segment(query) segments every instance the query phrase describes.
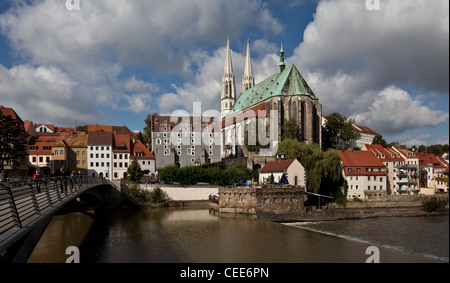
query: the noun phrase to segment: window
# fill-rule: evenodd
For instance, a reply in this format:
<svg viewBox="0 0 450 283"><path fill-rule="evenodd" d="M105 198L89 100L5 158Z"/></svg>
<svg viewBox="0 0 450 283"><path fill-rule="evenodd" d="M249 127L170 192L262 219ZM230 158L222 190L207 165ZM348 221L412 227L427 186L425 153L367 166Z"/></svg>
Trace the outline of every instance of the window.
<svg viewBox="0 0 450 283"><path fill-rule="evenodd" d="M278 201L278 198L273 198L273 202L275 205Z"/></svg>
<svg viewBox="0 0 450 283"><path fill-rule="evenodd" d="M58 150L55 150L54 154L57 155L58 155Z"/></svg>

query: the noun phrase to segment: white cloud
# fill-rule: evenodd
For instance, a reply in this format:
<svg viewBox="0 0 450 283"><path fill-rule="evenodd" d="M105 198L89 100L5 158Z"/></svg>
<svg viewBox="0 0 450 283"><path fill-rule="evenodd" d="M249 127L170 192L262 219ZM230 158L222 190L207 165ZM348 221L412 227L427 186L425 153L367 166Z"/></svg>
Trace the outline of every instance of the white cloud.
<svg viewBox="0 0 450 283"><path fill-rule="evenodd" d="M372 79L366 82L366 88L382 88L391 84L413 83L417 87L421 87L429 91L448 91L449 61L449 16L448 11L450 2L443 0L424 1L420 0L398 0L382 1L381 11L368 11L365 6L365 1L335 0L337 1L321 1L318 6L314 21L306 29L304 33L304 42L296 49L294 58L304 67L331 76L339 72L343 72L351 75L364 74Z"/></svg>
<svg viewBox="0 0 450 283"><path fill-rule="evenodd" d="M85 113L84 108L95 113L95 103L113 110L124 109L138 113L155 109L156 101L150 102L161 89L161 84L127 74L130 70L147 71L151 80L157 81L158 77L174 73L192 80L177 89L181 101L184 106L193 94L209 107L213 107L218 98L211 96L212 90L217 87L211 76L190 75L190 70L185 69L192 64L189 55L203 43L210 44L222 43L228 34L238 37L245 28L251 27L268 34L279 34L283 28L279 21L274 18L264 3L260 0L235 1L205 0L177 1L173 0L137 1L108 0L82 1L81 11L68 11L63 0L43 0L41 1L23 2L0 15L0 31L9 41L17 60L29 65L40 66L45 69L58 70L71 82L77 84L78 99L89 104L71 104L73 112ZM3 104L3 96L15 95L3 89L0 97ZM73 89L69 87L59 95L71 95ZM20 81L10 81L8 87L18 88L10 84L20 84ZM52 107L54 101L50 100L47 107ZM45 112L52 112L52 108L47 108ZM213 79L220 80L221 74ZM27 95L34 95L33 90ZM6 81L7 77L0 78Z"/></svg>
<svg viewBox="0 0 450 283"><path fill-rule="evenodd" d="M449 84L449 28L448 1L398 0L382 1L381 11L367 11L364 1L335 0L337 1L320 1L313 21L309 24L304 33L304 41L296 48L292 57L286 60L297 65L307 81L323 105L324 115L336 112L356 118L357 123L370 127L383 134L401 133L410 129L433 127L443 123L448 123L449 115L441 105L434 105L428 101L430 96L448 96Z"/></svg>
<svg viewBox="0 0 450 283"><path fill-rule="evenodd" d="M439 110L433 110L423 105L422 102L414 99L405 91L394 86L390 86L379 93L375 98L373 102L368 108L366 112L362 112L354 116L357 122L361 123L385 133L393 133L418 128L434 127L442 123L448 122L450 114Z"/></svg>
<svg viewBox="0 0 450 283"><path fill-rule="evenodd" d="M24 120L32 120L38 123L56 123L57 120L59 125L66 125L73 126L75 121L84 122L90 122L96 119L96 110L92 107L93 103L93 99L88 96L81 95L79 84L58 68L37 67L37 68L27 65L21 65L8 69L0 64L0 92L1 104L5 106L14 108L19 115Z"/></svg>

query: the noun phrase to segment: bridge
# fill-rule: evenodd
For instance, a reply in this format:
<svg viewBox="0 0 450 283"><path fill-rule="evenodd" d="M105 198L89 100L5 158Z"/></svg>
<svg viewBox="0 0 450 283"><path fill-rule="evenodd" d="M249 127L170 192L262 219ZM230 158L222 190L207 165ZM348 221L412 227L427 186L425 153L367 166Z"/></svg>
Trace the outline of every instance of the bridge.
<svg viewBox="0 0 450 283"><path fill-rule="evenodd" d="M0 183L0 262L26 262L47 226L53 217L57 213L68 204L75 200L85 200L85 202L92 203L94 207L106 207L111 202L118 201L120 204L120 194L113 184L103 180L96 178L82 176L74 178L68 177L52 177L43 179L12 182Z"/></svg>

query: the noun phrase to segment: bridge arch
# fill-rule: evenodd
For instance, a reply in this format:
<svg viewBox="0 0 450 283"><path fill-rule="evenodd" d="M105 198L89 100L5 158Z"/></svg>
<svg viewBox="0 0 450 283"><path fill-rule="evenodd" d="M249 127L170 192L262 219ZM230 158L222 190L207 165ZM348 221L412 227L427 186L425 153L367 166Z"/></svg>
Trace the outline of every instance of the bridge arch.
<svg viewBox="0 0 450 283"><path fill-rule="evenodd" d="M82 200L94 208L104 208L113 205L120 205L120 192L112 185L99 178L80 177L72 179L69 177L55 177L37 180L30 180L16 182L0 183L0 262L26 262L47 226L55 214L72 201L78 199Z"/></svg>

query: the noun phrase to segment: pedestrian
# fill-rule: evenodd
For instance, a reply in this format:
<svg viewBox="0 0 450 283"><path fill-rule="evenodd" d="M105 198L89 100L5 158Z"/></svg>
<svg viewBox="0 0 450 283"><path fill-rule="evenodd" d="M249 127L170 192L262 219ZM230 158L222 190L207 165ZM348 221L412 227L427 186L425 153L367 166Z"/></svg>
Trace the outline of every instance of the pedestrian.
<svg viewBox="0 0 450 283"><path fill-rule="evenodd" d="M64 169L65 168L61 168L60 171L60 175L62 178L63 184L65 184L61 187L61 191L63 194L65 189L66 193L68 188L67 185L68 181L67 178L68 180L67 174Z"/></svg>
<svg viewBox="0 0 450 283"><path fill-rule="evenodd" d="M6 182L6 173L2 170L0 173L0 182Z"/></svg>
<svg viewBox="0 0 450 283"><path fill-rule="evenodd" d="M35 181L36 185L37 193L41 193L40 184L42 180L42 176L37 169L35 173L33 176L33 180Z"/></svg>

